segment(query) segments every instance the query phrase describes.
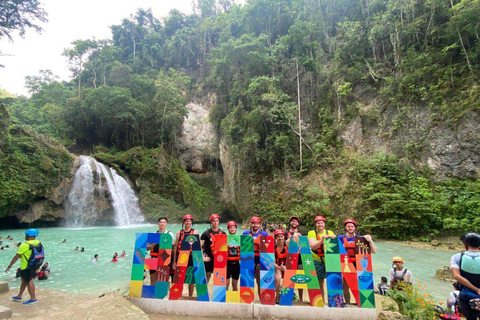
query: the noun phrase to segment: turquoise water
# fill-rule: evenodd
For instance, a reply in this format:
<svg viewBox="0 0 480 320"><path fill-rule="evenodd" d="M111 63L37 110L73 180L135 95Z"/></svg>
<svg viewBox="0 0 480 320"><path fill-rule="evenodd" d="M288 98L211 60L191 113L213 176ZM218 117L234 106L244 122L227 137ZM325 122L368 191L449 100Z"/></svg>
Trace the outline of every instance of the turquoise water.
<svg viewBox="0 0 480 320"><path fill-rule="evenodd" d="M126 291L129 285L133 251L136 232L154 232L158 229L156 225L142 225L128 228L116 227L97 227L77 229L65 228L47 228L39 229L40 233L38 238L46 247L46 260L50 265L52 270L50 278L44 281L36 281L36 286L74 293L87 293L98 294L115 290ZM398 255L404 258L406 267L412 271L416 281L427 285L427 290L439 301L445 301L452 287L450 283L435 279L435 270L449 263L450 259L454 252L429 249L417 249L395 243L377 242L377 254L373 255L374 274L377 284L381 276L387 276L391 266L391 258ZM4 241L3 245L7 244L11 247L0 251L0 281L8 281L11 288L18 288L20 280L15 278L15 269L20 266L18 261L8 274L3 273L18 248L13 247L13 242L24 241L24 230L0 230L0 235L5 238L8 234L13 237L14 241ZM122 250L126 251L127 257L118 259L117 263L110 262L114 253L121 254ZM201 233L209 227L205 224L193 226ZM92 265L91 260L95 253L99 254L99 262ZM180 229L180 225L169 225L168 229L174 232ZM76 246L85 247L85 253L73 251ZM61 243L63 239L67 239L67 243Z"/></svg>

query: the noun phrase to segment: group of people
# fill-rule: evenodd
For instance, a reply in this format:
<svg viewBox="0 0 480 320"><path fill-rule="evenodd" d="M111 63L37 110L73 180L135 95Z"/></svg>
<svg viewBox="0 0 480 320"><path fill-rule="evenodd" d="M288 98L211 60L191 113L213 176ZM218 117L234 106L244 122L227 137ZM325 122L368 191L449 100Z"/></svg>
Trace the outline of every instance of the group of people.
<svg viewBox="0 0 480 320"><path fill-rule="evenodd" d="M122 258L127 256L126 252L123 250L121 254L122 255L118 255L118 254L116 251L113 255L111 262L118 262L118 258ZM90 261L93 263L97 263L99 260L99 256L98 254L94 254L94 256L92 260Z"/></svg>
<svg viewBox="0 0 480 320"><path fill-rule="evenodd" d="M187 236L194 234L200 235L202 251L203 249L207 285L214 270L214 255L216 251L213 235L224 234L229 234L233 235L237 233L238 226L235 221L228 221L227 226L227 233L220 229L220 216L213 213L210 217L210 227L201 234L193 228L193 216L187 214L183 218L182 229L175 234L167 230L168 219L164 217L158 218L158 228L157 233L168 233L172 235L173 240L173 257L170 270L173 275L181 247L182 240ZM301 221L298 216L291 216L289 224L285 229L279 228L273 231L275 242L275 272L276 300L279 301L281 285L286 266L289 241L299 241L298 237L302 235L299 229ZM325 263L324 238L336 238L335 233L326 228L327 221L322 215L314 218L315 229L308 232L308 240L311 248L318 279L322 288L326 277ZM255 216L250 219L249 229L244 231L242 235L250 235L254 240L255 278L260 291L260 265L259 236L266 236L270 235L261 227L265 227L260 218ZM238 291L238 282L240 275L240 246L228 246L227 265L227 290L232 286L233 291ZM351 263L356 264L355 253L355 245L354 240L357 235L357 222L351 218L344 221L345 234L339 236L346 249ZM371 253L376 253L376 248L373 240L370 235L363 235L369 244ZM152 244L147 247L151 257L158 256L158 245ZM350 303L350 297L348 285L344 281L344 295L346 303ZM157 278L157 270L150 270L150 281L153 286ZM194 284L189 282L188 291L189 298L193 296ZM299 288L298 297L301 302L303 299L303 291ZM302 269L302 262L300 257L298 269ZM194 266L191 256L188 265Z"/></svg>

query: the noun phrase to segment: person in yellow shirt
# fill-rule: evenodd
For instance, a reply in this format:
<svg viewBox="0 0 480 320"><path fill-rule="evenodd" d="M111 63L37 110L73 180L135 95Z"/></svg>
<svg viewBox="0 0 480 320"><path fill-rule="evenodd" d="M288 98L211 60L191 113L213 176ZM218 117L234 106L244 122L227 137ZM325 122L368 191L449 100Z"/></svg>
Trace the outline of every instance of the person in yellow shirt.
<svg viewBox="0 0 480 320"><path fill-rule="evenodd" d="M22 243L19 248L16 254L5 271L7 273L20 257L21 261L20 266L21 284L19 292L17 296L13 296L12 299L16 301L22 301L22 296L26 288L28 287L28 291L30 295L30 299L22 304L33 304L37 302L35 294L35 286L33 280L37 274L36 272L38 268L28 268L28 262L33 251L30 247L30 245L35 247L39 245L41 241L35 240L39 233L37 229L28 229L25 233L25 238L26 242Z"/></svg>
<svg viewBox="0 0 480 320"><path fill-rule="evenodd" d="M308 238L310 246L312 250L312 256L314 260L315 267L320 287L322 290L322 297L325 302L324 287L324 280L326 277L325 261L324 246L323 240L328 237L335 238L335 234L330 230L326 230L326 219L322 216L316 216L314 220L315 230L308 231Z"/></svg>

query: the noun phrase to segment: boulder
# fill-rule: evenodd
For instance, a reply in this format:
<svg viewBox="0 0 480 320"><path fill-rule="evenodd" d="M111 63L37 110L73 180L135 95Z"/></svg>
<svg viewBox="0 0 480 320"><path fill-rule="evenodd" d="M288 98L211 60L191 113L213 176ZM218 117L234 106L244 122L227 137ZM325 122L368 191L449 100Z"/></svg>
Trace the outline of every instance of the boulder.
<svg viewBox="0 0 480 320"><path fill-rule="evenodd" d="M9 287L8 282L0 282L0 294L3 293L8 293L9 291Z"/></svg>
<svg viewBox="0 0 480 320"><path fill-rule="evenodd" d="M9 319L12 315L12 311L8 308L4 306L0 305L0 319Z"/></svg>
<svg viewBox="0 0 480 320"><path fill-rule="evenodd" d="M398 304L390 297L386 296L381 296L382 309L383 311L387 311L398 312L399 310Z"/></svg>
<svg viewBox="0 0 480 320"><path fill-rule="evenodd" d="M444 266L443 268L439 269L436 270L435 278L446 281L450 281L454 282L456 280L453 278L453 274L451 270L448 266Z"/></svg>

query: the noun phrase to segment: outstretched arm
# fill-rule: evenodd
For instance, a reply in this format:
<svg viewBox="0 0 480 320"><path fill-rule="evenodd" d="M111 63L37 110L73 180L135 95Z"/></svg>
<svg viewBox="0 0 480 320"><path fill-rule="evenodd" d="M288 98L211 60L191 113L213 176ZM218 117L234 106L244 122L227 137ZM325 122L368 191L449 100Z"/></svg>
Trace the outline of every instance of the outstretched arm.
<svg viewBox="0 0 480 320"><path fill-rule="evenodd" d="M12 259L9 265L5 270L6 273L8 273L8 272L11 268L21 256L21 255L17 253Z"/></svg>

